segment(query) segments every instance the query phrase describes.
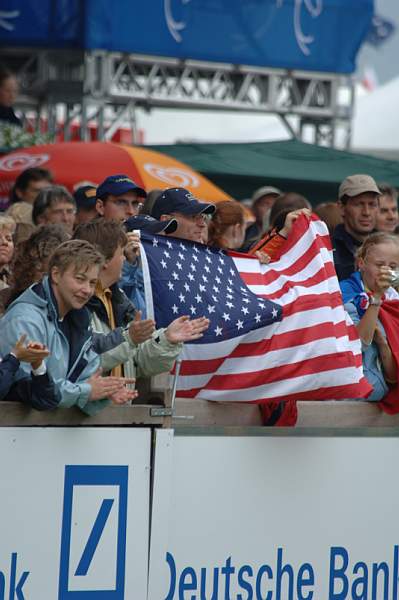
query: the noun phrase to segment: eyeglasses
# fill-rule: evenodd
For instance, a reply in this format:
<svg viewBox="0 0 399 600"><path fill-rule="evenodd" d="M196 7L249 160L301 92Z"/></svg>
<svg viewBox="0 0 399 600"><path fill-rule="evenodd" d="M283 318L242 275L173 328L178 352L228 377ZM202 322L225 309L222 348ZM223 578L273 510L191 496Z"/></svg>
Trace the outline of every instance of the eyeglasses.
<svg viewBox="0 0 399 600"><path fill-rule="evenodd" d="M138 201L132 201L128 199L122 198L115 198L117 199L111 201L115 204L115 205L121 208L132 208L136 210L140 210L143 205L143 203L137 200Z"/></svg>
<svg viewBox="0 0 399 600"><path fill-rule="evenodd" d="M51 211L53 215L59 215L74 216L76 213L76 209L72 208L53 208Z"/></svg>
<svg viewBox="0 0 399 600"><path fill-rule="evenodd" d="M204 213L199 213L191 215L187 215L182 213L175 213L171 216L178 218L176 219L182 218L192 222L199 223L208 224L210 220L207 215L203 214Z"/></svg>

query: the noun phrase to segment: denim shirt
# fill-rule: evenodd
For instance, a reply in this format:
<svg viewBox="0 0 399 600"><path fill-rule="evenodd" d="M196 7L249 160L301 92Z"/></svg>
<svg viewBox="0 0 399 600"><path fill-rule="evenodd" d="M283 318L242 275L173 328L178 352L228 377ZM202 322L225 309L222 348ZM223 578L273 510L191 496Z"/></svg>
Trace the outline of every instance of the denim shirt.
<svg viewBox="0 0 399 600"><path fill-rule="evenodd" d="M125 260L123 266L121 279L119 281L119 285L133 304L136 309L141 311L142 319L146 319L146 307L144 287L143 271L139 259L134 265Z"/></svg>

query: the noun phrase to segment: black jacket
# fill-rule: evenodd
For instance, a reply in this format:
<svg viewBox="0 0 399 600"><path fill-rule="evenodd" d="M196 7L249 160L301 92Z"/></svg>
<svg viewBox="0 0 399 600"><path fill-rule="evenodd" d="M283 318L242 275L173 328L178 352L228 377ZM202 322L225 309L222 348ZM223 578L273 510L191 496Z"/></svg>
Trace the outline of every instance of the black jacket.
<svg viewBox="0 0 399 600"><path fill-rule="evenodd" d="M8 353L0 363L0 400L9 401L18 401L26 404L38 410L49 410L57 407L59 402L59 397L55 389L53 382L47 373L40 375L31 375L31 378L23 378L14 383L14 377L19 368L20 362L14 355Z"/></svg>
<svg viewBox="0 0 399 600"><path fill-rule="evenodd" d="M17 126L22 127L22 121L18 118L13 109L13 108L0 105L0 121L2 121L9 124Z"/></svg>
<svg viewBox="0 0 399 600"><path fill-rule="evenodd" d="M337 275L339 280L347 279L355 270L355 255L357 250L362 244L362 242L352 237L345 229L344 224L340 224L335 227L333 238L334 262Z"/></svg>

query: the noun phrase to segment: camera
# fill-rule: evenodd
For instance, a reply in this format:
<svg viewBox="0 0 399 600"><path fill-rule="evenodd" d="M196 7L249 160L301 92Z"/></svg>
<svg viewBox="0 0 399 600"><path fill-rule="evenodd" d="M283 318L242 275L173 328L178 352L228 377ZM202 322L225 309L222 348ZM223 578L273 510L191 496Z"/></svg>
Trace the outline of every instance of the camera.
<svg viewBox="0 0 399 600"><path fill-rule="evenodd" d="M399 270L395 270L391 269L391 285L394 287L398 287L399 285Z"/></svg>

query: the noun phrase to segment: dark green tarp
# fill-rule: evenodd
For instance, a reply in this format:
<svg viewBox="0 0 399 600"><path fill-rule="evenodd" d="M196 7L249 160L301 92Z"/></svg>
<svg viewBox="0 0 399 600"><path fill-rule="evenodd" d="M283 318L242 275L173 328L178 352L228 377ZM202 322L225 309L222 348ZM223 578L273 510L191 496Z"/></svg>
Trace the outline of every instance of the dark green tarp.
<svg viewBox="0 0 399 600"><path fill-rule="evenodd" d="M399 162L303 143L293 140L278 142L250 143L205 143L166 145L154 145L149 147L179 159L206 176L220 187L237 199L249 198L256 188L265 185L273 185L285 191L295 191L304 195L313 203L336 200L338 185L346 176L357 173L365 173L371 175L379 182L386 182L399 188Z"/></svg>

